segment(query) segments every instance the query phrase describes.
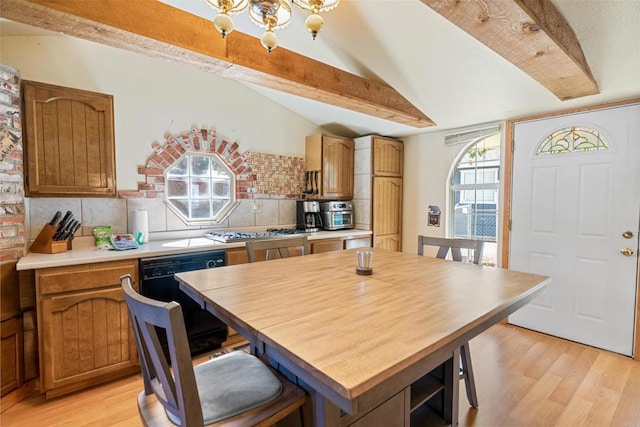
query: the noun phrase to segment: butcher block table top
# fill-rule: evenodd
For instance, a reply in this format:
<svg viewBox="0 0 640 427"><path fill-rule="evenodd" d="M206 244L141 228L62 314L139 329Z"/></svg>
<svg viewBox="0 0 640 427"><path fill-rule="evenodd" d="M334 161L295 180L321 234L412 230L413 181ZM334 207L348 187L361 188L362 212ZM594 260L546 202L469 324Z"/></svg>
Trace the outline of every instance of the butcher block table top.
<svg viewBox="0 0 640 427"><path fill-rule="evenodd" d="M357 251L361 249L332 252L176 274L182 290L255 342L259 343L295 368L321 393L346 413L356 412L369 391L377 395L388 385L395 389L417 379L415 369L424 361L444 350L450 352L527 303L541 292L550 280L544 276L443 260L406 253L374 249L372 276L355 274Z"/></svg>

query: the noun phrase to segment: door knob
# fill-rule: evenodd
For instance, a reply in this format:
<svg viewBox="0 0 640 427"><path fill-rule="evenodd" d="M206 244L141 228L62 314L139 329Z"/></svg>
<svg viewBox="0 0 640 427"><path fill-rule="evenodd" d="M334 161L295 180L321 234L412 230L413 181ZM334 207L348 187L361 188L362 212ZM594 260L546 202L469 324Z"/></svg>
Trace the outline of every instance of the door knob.
<svg viewBox="0 0 640 427"><path fill-rule="evenodd" d="M622 237L626 239L631 239L633 237L633 233L630 231L626 231L622 233Z"/></svg>
<svg viewBox="0 0 640 427"><path fill-rule="evenodd" d="M633 249L627 247L620 249L621 254L625 256L632 256L634 253Z"/></svg>

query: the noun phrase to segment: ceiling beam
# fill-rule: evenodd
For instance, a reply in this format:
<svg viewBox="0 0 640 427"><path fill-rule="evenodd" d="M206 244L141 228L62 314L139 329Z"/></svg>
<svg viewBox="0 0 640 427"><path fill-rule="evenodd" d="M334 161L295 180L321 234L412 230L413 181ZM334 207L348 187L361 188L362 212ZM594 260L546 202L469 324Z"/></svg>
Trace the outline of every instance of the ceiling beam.
<svg viewBox="0 0 640 427"><path fill-rule="evenodd" d="M562 100L567 100L597 94L599 90L574 31L550 0L466 0L462 1L440 0L420 0L420 1L481 42L533 78Z"/></svg>
<svg viewBox="0 0 640 427"><path fill-rule="evenodd" d="M258 39L236 31L224 39L219 36L211 21L154 0L0 0L0 17L150 56L188 65L240 81L276 90L417 128L433 126L434 122L395 90L387 85L360 77L280 47L269 54L262 48Z"/></svg>

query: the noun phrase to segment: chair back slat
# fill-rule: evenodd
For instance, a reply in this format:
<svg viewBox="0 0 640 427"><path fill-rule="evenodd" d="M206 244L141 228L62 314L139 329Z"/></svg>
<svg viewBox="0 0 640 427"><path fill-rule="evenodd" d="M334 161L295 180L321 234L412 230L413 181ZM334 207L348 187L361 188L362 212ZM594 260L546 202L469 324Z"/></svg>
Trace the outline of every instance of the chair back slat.
<svg viewBox="0 0 640 427"><path fill-rule="evenodd" d="M483 240L449 238L444 238L418 235L418 255L424 255L424 246L432 246L439 247L435 258L445 259L450 249L451 251L453 261L462 261L461 249L469 249L473 250L473 264L480 264L482 259L484 244Z"/></svg>
<svg viewBox="0 0 640 427"><path fill-rule="evenodd" d="M294 249L301 255L305 255L310 253L310 247L306 235L279 239L252 240L246 242L247 257L249 262L254 262L264 260L270 260L278 258L285 258L291 256L290 249ZM263 251L266 253L263 260L259 256Z"/></svg>
<svg viewBox="0 0 640 427"><path fill-rule="evenodd" d="M130 275L121 277L121 284L125 297L135 336L145 388L145 394L149 395L154 393L165 409L179 419L183 421L183 425L203 425L203 416L192 364L186 331L180 305L175 302L160 302L140 295L133 288ZM158 329L166 330L169 359L163 350L158 337Z"/></svg>

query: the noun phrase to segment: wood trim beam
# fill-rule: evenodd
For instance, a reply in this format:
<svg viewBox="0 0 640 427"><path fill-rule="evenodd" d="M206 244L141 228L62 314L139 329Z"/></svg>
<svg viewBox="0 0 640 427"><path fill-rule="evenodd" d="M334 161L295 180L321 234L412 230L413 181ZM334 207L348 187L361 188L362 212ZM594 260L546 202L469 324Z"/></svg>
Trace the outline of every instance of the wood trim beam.
<svg viewBox="0 0 640 427"><path fill-rule="evenodd" d="M561 100L567 100L597 94L599 90L574 31L550 0L467 0L461 1L419 0L510 62L540 83Z"/></svg>
<svg viewBox="0 0 640 427"><path fill-rule="evenodd" d="M394 89L386 85L360 77L280 47L268 55L257 39L236 31L225 39L219 37L211 21L188 13L155 0L1 0L0 5L0 17L111 46L191 66L243 82L261 86L421 129L436 124Z"/></svg>

